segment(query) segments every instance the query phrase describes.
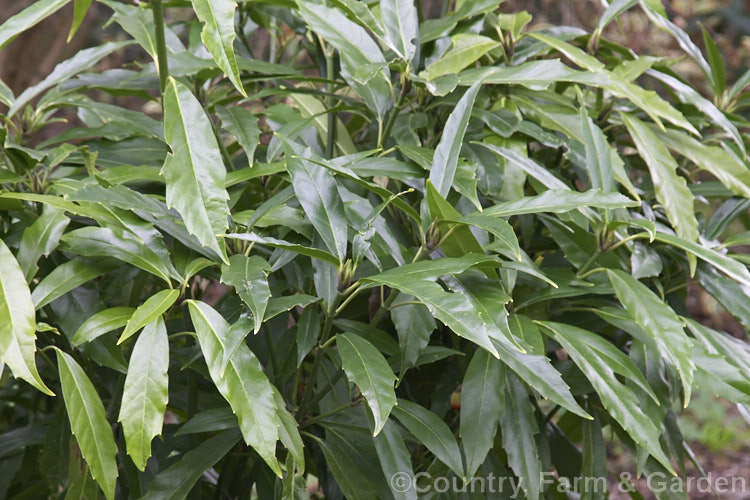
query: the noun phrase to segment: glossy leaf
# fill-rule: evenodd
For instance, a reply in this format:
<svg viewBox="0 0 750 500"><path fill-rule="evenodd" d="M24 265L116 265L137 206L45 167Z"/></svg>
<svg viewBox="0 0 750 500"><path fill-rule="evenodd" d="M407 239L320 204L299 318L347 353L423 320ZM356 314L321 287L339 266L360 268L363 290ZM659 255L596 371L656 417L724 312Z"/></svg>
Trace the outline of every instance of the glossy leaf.
<svg viewBox="0 0 750 500"><path fill-rule="evenodd" d="M36 323L34 307L31 294L18 262L4 242L0 239L0 361L9 367L14 377L24 379L39 390L49 395L55 395L44 383L38 373L35 360L36 346Z"/></svg>
<svg viewBox="0 0 750 500"><path fill-rule="evenodd" d="M186 86L172 79L168 83L164 96L164 123L166 140L172 151L168 156L161 170L166 182L166 196L167 206L175 209L180 213L190 234L194 234L202 245L211 249L226 262L225 253L215 235L226 231L229 212L227 202L229 196L224 188L226 172L210 121L198 101Z"/></svg>
<svg viewBox="0 0 750 500"><path fill-rule="evenodd" d="M445 464L459 477L463 477L464 471L461 456L458 445L454 436L447 424L435 414L422 406L408 400L400 399L397 406L393 410L393 414L400 423L411 433L432 453Z"/></svg>
<svg viewBox="0 0 750 500"><path fill-rule="evenodd" d="M402 474L408 474L410 478L414 475L409 451L397 427L392 421L387 421L381 433L373 438L374 444L381 466L384 476L388 478L397 477ZM406 499L415 500L418 498L415 484L401 484L390 480L391 491L395 499Z"/></svg>
<svg viewBox="0 0 750 500"><path fill-rule="evenodd" d="M33 3L21 11L4 21L0 26L0 49L5 46L18 35L24 31L34 26L57 11L69 2L69 0L41 0Z"/></svg>
<svg viewBox="0 0 750 500"><path fill-rule="evenodd" d="M92 260L81 258L76 258L58 266L43 279L32 291L32 299L37 310L41 308L84 283L112 270L116 265L112 261L100 260Z"/></svg>
<svg viewBox="0 0 750 500"><path fill-rule="evenodd" d="M377 436L383 428L393 407L397 404L394 388L396 378L382 354L371 344L363 338L355 334L338 334L335 339L342 361L342 366L349 380L358 386L360 391L365 398L372 412L374 419L373 435Z"/></svg>
<svg viewBox="0 0 750 500"><path fill-rule="evenodd" d="M49 206L45 206L42 213L36 221L24 230L18 254L18 262L28 283L31 281L38 269L37 262L42 255L48 255L56 248L65 229L71 220L63 214L63 211Z"/></svg>
<svg viewBox="0 0 750 500"><path fill-rule="evenodd" d="M695 366L691 358L690 349L691 342L685 333L682 325L673 310L663 302L647 287L625 272L618 270L607 270L613 288L622 305L636 323L647 333L652 336L657 347L668 363L676 369L682 381L684 406L689 403Z"/></svg>
<svg viewBox="0 0 750 500"><path fill-rule="evenodd" d="M136 309L131 307L113 307L99 312L88 318L84 321L75 333L72 339L73 345L79 345L93 340L105 334L117 329L125 326L133 315Z"/></svg>
<svg viewBox="0 0 750 500"><path fill-rule="evenodd" d="M192 0L193 8L198 18L203 24L203 29L201 33L201 38L217 64L241 94L245 96L246 94L241 81L233 46L235 38L235 27L234 23L236 4L234 0Z"/></svg>
<svg viewBox="0 0 750 500"><path fill-rule="evenodd" d="M447 75L456 74L473 63L486 54L501 45L493 39L484 36L471 34L458 34L453 36L451 40L452 44L450 48L438 59L429 65L421 72L419 76L427 80L432 80Z"/></svg>
<svg viewBox="0 0 750 500"><path fill-rule="evenodd" d="M107 419L104 407L93 385L84 371L71 356L57 349L58 367L63 396L67 410L71 429L82 455L89 467L90 473L102 489L108 500L114 500L118 469L116 459L117 449L111 427Z"/></svg>
<svg viewBox="0 0 750 500"><path fill-rule="evenodd" d="M222 362L225 348L223 343L230 325L213 308L202 302L188 301L190 313L211 377L220 393L229 403L239 420L240 428L246 443L253 448L277 475L281 477L281 471L275 455L279 424L276 414L276 406L271 385L263 372L260 362L245 344L241 344L234 352L222 374Z"/></svg>
<svg viewBox="0 0 750 500"><path fill-rule="evenodd" d="M268 302L271 296L267 276L270 266L263 258L258 256L246 257L242 255L233 255L229 260L229 265L223 265L221 281L226 284L234 286L240 297L250 309L253 314L254 322L253 332L257 334L262 324Z"/></svg>
<svg viewBox="0 0 750 500"><path fill-rule="evenodd" d="M237 106L226 107L216 106L216 112L222 122L222 127L232 133L244 150L248 160L248 164L251 168L254 163L254 153L259 143L260 131L258 124L258 118L250 110Z"/></svg>
<svg viewBox="0 0 750 500"><path fill-rule="evenodd" d="M525 387L521 381L513 375L507 374L505 386L505 410L499 419L502 431L503 447L508 455L508 462L516 475L523 480L522 487L528 500L536 500L540 499L542 466L534 436L539 432L534 414L534 410Z"/></svg>
<svg viewBox="0 0 750 500"><path fill-rule="evenodd" d="M124 386L118 421L122 423L128 453L139 470L144 470L146 462L151 455L151 442L154 437L161 434L168 397L169 344L165 325L161 316L147 324L134 345Z"/></svg>
<svg viewBox="0 0 750 500"><path fill-rule="evenodd" d="M419 43L418 21L417 8L412 0L380 0L380 11L383 22L386 42L404 59L408 61L412 61L418 51Z"/></svg>
<svg viewBox="0 0 750 500"><path fill-rule="evenodd" d="M471 114L474 102L481 86L481 81L475 83L469 88L456 105L447 120L439 143L435 152L429 178L441 196L446 197L454 181L461 147Z"/></svg>
<svg viewBox="0 0 750 500"><path fill-rule="evenodd" d="M73 21L68 37L67 41L70 42L74 36L81 24L93 0L74 0L74 16Z"/></svg>

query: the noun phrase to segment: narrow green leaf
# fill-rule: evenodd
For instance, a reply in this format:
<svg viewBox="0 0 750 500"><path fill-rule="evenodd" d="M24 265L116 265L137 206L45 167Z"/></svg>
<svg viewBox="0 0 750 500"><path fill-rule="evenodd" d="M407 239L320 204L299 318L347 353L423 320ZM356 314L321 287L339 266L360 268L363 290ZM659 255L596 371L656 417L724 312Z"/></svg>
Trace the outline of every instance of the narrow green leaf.
<svg viewBox="0 0 750 500"><path fill-rule="evenodd" d="M114 307L99 312L88 318L83 322L75 333L71 342L76 346L93 340L109 332L125 326L135 311L137 309L130 307Z"/></svg>
<svg viewBox="0 0 750 500"><path fill-rule="evenodd" d="M287 448L297 464L300 471L304 473L305 467L305 462L304 445L298 427L298 425L293 415L287 410L284 398L276 387L272 386L274 398L277 408L277 415L280 421L279 432L279 438L283 445Z"/></svg>
<svg viewBox="0 0 750 500"><path fill-rule="evenodd" d="M607 468L607 452L600 420L596 419L582 422L582 431L583 435L581 477L595 478L593 484L581 492L581 500L604 500L607 496L606 489L592 485L606 484Z"/></svg>
<svg viewBox="0 0 750 500"><path fill-rule="evenodd" d="M297 367L301 366L304 359L316 344L320 327L320 315L318 311L312 308L308 308L303 311L297 324L297 329L296 336L297 342L296 346L297 350Z"/></svg>
<svg viewBox="0 0 750 500"><path fill-rule="evenodd" d="M429 179L443 198L447 196L454 182L459 156L475 99L482 84L481 80L473 84L460 99L446 121L441 138L434 155Z"/></svg>
<svg viewBox="0 0 750 500"><path fill-rule="evenodd" d="M84 283L112 270L117 267L116 262L97 259L76 258L57 267L44 278L34 289L32 293L32 299L37 310Z"/></svg>
<svg viewBox="0 0 750 500"><path fill-rule="evenodd" d="M228 226L229 209L227 203L229 196L224 188L226 172L211 123L200 103L186 86L170 78L164 96L164 112L165 138L171 150L161 170L166 182L166 199L168 208L174 208L180 213L190 234L194 234L202 245L211 249L226 262L225 250L215 235L224 232Z"/></svg>
<svg viewBox="0 0 750 500"><path fill-rule="evenodd" d="M295 93L290 96L297 106L303 118L311 118L321 138L325 139L328 135L328 118L327 113L332 112L326 109L326 107L321 100L310 94ZM348 155L357 153L357 149L352 140L344 123L340 118L336 118L336 131L335 144L342 154Z"/></svg>
<svg viewBox="0 0 750 500"><path fill-rule="evenodd" d="M151 442L154 437L161 434L168 397L169 344L165 324L160 316L148 323L134 345L124 386L118 421L122 423L128 453L139 470L144 471L147 460L151 455Z"/></svg>
<svg viewBox="0 0 750 500"><path fill-rule="evenodd" d="M599 189L605 192L610 192L614 190L614 176L612 162L612 149L607 140L607 138L601 130L588 115L585 107L581 107L580 114L581 117L587 168L592 187Z"/></svg>
<svg viewBox="0 0 750 500"><path fill-rule="evenodd" d="M401 349L401 377L405 370L414 366L420 355L428 345L431 333L435 330L436 326L435 320L427 308L421 304L413 304L399 305L400 303L413 301L414 297L407 295L398 297L391 310L390 315L396 329Z"/></svg>
<svg viewBox="0 0 750 500"><path fill-rule="evenodd" d="M74 16L72 24L67 40L68 44L71 41L81 24L93 0L74 0Z"/></svg>
<svg viewBox="0 0 750 500"><path fill-rule="evenodd" d="M373 284L385 285L415 297L426 305L433 316L442 322L457 334L486 349L495 356L499 356L497 349L493 344L485 323L474 313L471 300L463 294L446 292L435 280L443 275L459 273L478 264L498 261L489 256L469 254L459 258L446 258L409 264L365 279Z"/></svg>
<svg viewBox="0 0 750 500"><path fill-rule="evenodd" d="M483 216L505 217L515 215L547 212L552 213L564 213L579 209L583 206L598 208L612 209L638 206L638 203L619 193L604 193L596 188L583 192L555 189L551 189L535 196L527 196L518 200L498 203L481 212Z"/></svg>
<svg viewBox="0 0 750 500"><path fill-rule="evenodd" d="M409 62L413 60L420 45L419 42L418 19L417 10L413 0L380 0L379 5L385 33L385 40L394 50L398 54L404 59Z"/></svg>
<svg viewBox="0 0 750 500"><path fill-rule="evenodd" d="M397 478L405 474L409 478L414 476L410 453L396 425L391 421L387 421L382 432L373 438L375 450L376 450L383 474L387 478ZM414 500L418 498L414 482L402 485L391 479L389 483L394 498L400 500Z"/></svg>
<svg viewBox="0 0 750 500"><path fill-rule="evenodd" d="M107 419L105 409L93 385L83 370L71 356L58 349L57 353L58 367L63 396L73 434L83 457L89 467L92 476L102 489L108 500L114 500L118 468L116 459L117 449L111 427Z"/></svg>
<svg viewBox="0 0 750 500"><path fill-rule="evenodd" d="M690 398L695 366L691 358L691 342L685 333L682 325L673 310L646 286L641 283L629 274L619 270L607 270L613 288L620 301L635 322L639 326L647 333L652 336L660 353L670 365L674 367L682 380L684 405L687 406Z"/></svg>
<svg viewBox="0 0 750 500"><path fill-rule="evenodd" d="M229 407L223 406L223 407L206 410L198 413L180 427L180 429L174 434L177 436L224 430L238 428L238 422L236 416Z"/></svg>
<svg viewBox="0 0 750 500"><path fill-rule="evenodd" d="M70 250L82 256L91 257L97 256L112 257L144 270L160 278L169 284L170 278L179 276L167 256L157 254L155 250L146 245L143 239L131 232L117 227L100 227L90 226L68 232L61 238Z"/></svg>
<svg viewBox="0 0 750 500"><path fill-rule="evenodd" d="M39 218L23 231L17 259L27 281L31 282L38 268L36 264L41 255L47 255L57 247L63 232L71 220L65 216L62 210L45 205Z"/></svg>
<svg viewBox="0 0 750 500"><path fill-rule="evenodd" d="M53 392L45 385L38 373L35 361L36 343L36 320L33 300L20 266L4 241L0 239L0 361L9 367L14 377L23 379L39 390L46 394L54 396Z"/></svg>
<svg viewBox="0 0 750 500"><path fill-rule="evenodd" d="M665 233L657 232L655 236L655 240L675 246L705 261L726 274L738 282L750 287L750 273L745 265L734 259L709 248L707 248L695 242L686 240L677 236Z"/></svg>
<svg viewBox="0 0 750 500"><path fill-rule="evenodd" d="M408 400L400 399L393 410L393 414L403 426L421 442L433 455L445 464L459 477L464 477L464 471L460 451L454 435L446 423L430 410Z"/></svg>
<svg viewBox="0 0 750 500"><path fill-rule="evenodd" d="M371 344L363 338L355 334L338 334L336 338L336 342L342 362L343 369L350 381L358 386L360 391L365 398L372 411L374 418L374 426L373 435L377 436L384 426L393 407L397 404L394 387L396 378L382 354Z"/></svg>
<svg viewBox="0 0 750 500"><path fill-rule="evenodd" d="M69 0L39 0L34 2L28 7L4 21L0 27L0 50L22 32L34 26L51 15L69 2Z"/></svg>
<svg viewBox="0 0 750 500"><path fill-rule="evenodd" d="M641 155L644 159L649 169L654 185L657 199L663 206L668 218L679 236L690 241L698 240L697 221L694 214L694 198L687 186L685 179L676 174L677 164L657 135L652 132L645 124L633 116L622 114L623 120Z"/></svg>
<svg viewBox="0 0 750 500"><path fill-rule="evenodd" d="M538 431L535 413L528 393L523 383L514 374L506 374L505 393L505 410L500 419L502 434L503 447L508 455L508 463L515 473L522 481L522 486L528 500L536 500L540 498L542 466L534 436Z"/></svg>
<svg viewBox="0 0 750 500"><path fill-rule="evenodd" d="M233 47L235 36L235 28L234 21L236 6L235 0L192 0L193 8L198 18L203 24L203 29L201 33L201 39L219 67L242 95L246 96L241 80Z"/></svg>
<svg viewBox="0 0 750 500"><path fill-rule="evenodd" d="M240 439L240 435L234 430L227 430L206 440L183 455L180 460L156 475L149 485L148 493L140 500L180 500L185 499L203 474L228 453L237 443Z"/></svg>
<svg viewBox="0 0 750 500"><path fill-rule="evenodd" d="M253 448L276 474L281 478L281 470L275 455L276 443L278 439L279 424L276 414L277 408L274 400L272 386L264 373L260 362L245 344L241 343L232 355L222 374L222 363L225 347L223 343L229 329L229 325L220 314L208 305L191 299L188 304L192 321L212 379L218 390L229 403L239 420L240 428L246 443Z"/></svg>
<svg viewBox="0 0 750 500"><path fill-rule="evenodd" d="M434 80L442 76L447 75L456 74L473 63L492 50L500 46L500 43L490 38L484 36L473 34L456 34L451 39L452 45L441 57L426 67L427 68L418 75L427 80Z"/></svg>
<svg viewBox="0 0 750 500"><path fill-rule="evenodd" d="M347 222L342 201L338 192L336 181L330 171L304 158L287 156L286 161L287 167L297 199L330 252L338 257L339 263L343 262L346 257L347 245Z"/></svg>
<svg viewBox="0 0 750 500"><path fill-rule="evenodd" d="M474 354L464 376L461 391L460 432L466 463L465 477L473 477L479 467L485 460L489 451L493 446L494 438L497 431L501 416L505 410L504 368L501 362L493 357L486 350L477 350Z"/></svg>
<svg viewBox="0 0 750 500"><path fill-rule="evenodd" d="M86 49L79 51L71 58L58 64L46 78L36 85L26 88L23 93L19 95L8 112L8 117L12 117L22 108L40 94L46 90L67 80L79 73L88 69L113 52L122 48L130 44L132 42L110 42L99 46ZM32 8L39 4L44 3L48 4L51 2L37 2ZM60 8L58 4L67 2L56 2L56 8ZM2 45L2 35L0 32L0 45Z"/></svg>
<svg viewBox="0 0 750 500"><path fill-rule="evenodd" d="M247 257L243 255L233 255L229 260L229 265L222 265L221 282L233 286L240 297L250 309L254 318L254 333L258 333L262 325L267 305L271 295L267 275L270 270L270 266L266 260L259 256Z"/></svg>
<svg viewBox="0 0 750 500"><path fill-rule="evenodd" d="M279 248L328 262L337 266L340 262L338 258L327 251L317 248L310 247L273 238L260 236L254 233L228 233L225 237L260 243L261 244L270 246L274 248Z"/></svg>
<svg viewBox="0 0 750 500"><path fill-rule="evenodd" d="M233 134L245 152L248 160L248 167L254 166L254 157L255 151L259 143L260 132L257 116L250 111L239 106L229 106L231 107L216 106L215 110L222 123L222 127ZM229 181L229 175L226 180Z"/></svg>
<svg viewBox="0 0 750 500"><path fill-rule="evenodd" d="M635 393L627 386L618 380L615 374L624 366L622 359L625 355L613 357L609 356L602 350L590 348L587 341L598 336L580 328L560 323L540 322L543 327L553 333L555 338L565 349L590 382L599 395L604 406L636 442L645 448L649 453L669 470L673 471L670 462L662 450L659 441L661 422L654 422L645 414ZM647 384L641 375L641 383ZM631 370L636 368L632 365Z"/></svg>

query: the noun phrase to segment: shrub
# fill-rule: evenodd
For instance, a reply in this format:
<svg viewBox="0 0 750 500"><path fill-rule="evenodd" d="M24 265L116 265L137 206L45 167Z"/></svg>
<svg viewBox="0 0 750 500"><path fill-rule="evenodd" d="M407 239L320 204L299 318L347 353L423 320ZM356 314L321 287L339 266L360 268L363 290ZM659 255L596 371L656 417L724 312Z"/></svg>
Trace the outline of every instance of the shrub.
<svg viewBox="0 0 750 500"><path fill-rule="evenodd" d="M107 498L209 498L305 498L308 480L318 480L325 498L416 498L412 477L508 477L520 482L525 498L538 499L576 477L607 478L605 441L613 438L635 457L640 472L682 473L693 456L675 419L696 386L741 404L750 404L750 353L745 343L687 317L687 286L703 289L746 327L750 326L748 257L730 250L750 242L748 233L728 229L747 222L750 191L743 112L750 73L728 87L719 53L707 35L704 54L652 1L640 4L653 22L671 33L705 73L715 95L704 98L672 70L675 60L636 54L601 37L605 27L634 2L611 2L594 34L563 26L530 31L528 13L498 13L498 0L464 0L437 19L422 19L421 5L408 0L295 2L167 1L167 27L160 0L139 6L102 0L127 38L82 50L18 96L0 85L5 112L0 176L3 237L0 246L0 357L7 369L2 390L2 488L10 496L93 498L102 490ZM0 26L0 47L68 2L40 0ZM97 72L99 61L137 45L149 58ZM73 34L91 1L76 0ZM62 117L69 117L62 133L49 132ZM583 498L603 497L603 491L582 491ZM553 471L556 485L540 480Z"/></svg>

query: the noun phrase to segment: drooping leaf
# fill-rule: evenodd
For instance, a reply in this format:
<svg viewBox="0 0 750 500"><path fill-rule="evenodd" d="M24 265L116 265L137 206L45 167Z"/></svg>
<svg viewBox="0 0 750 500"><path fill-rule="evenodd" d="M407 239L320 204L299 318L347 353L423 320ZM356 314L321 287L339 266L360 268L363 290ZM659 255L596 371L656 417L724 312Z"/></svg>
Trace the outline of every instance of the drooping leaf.
<svg viewBox="0 0 750 500"><path fill-rule="evenodd" d="M385 424L392 409L397 403L394 388L396 378L382 354L370 342L355 334L344 334L336 335L336 342L342 362L342 366L349 380L358 386L360 391L365 398L372 412L374 419L374 426L373 435L377 436Z"/></svg>
<svg viewBox="0 0 750 500"><path fill-rule="evenodd" d="M669 364L675 368L681 379L684 393L683 397L684 405L689 403L695 366L691 358L691 343L674 311L648 288L629 274L619 270L608 270L609 279L616 294L623 306L638 326L653 337L659 351Z"/></svg>
<svg viewBox="0 0 750 500"><path fill-rule="evenodd" d="M487 454L491 448L505 407L504 371L502 363L483 350L477 350L474 354L465 374L461 389L460 433L462 440L462 446L466 459L466 477L473 477L480 465L485 461Z"/></svg>
<svg viewBox="0 0 750 500"><path fill-rule="evenodd" d="M294 157L287 157L286 162L296 196L316 230L320 235L329 251L338 257L339 262L343 262L346 256L347 246L347 222L344 211L344 207L338 192L336 182L332 174L326 169L304 158Z"/></svg>
<svg viewBox="0 0 750 500"><path fill-rule="evenodd" d="M542 466L534 436L539 432L532 404L525 386L515 375L506 374L505 389L505 410L500 419L500 424L502 431L503 447L508 455L508 463L518 477L522 479L522 486L527 498L531 500L536 500L540 498Z"/></svg>
<svg viewBox="0 0 750 500"><path fill-rule="evenodd" d="M81 24L93 0L74 0L74 16L72 24L67 40L68 44L71 41Z"/></svg>
<svg viewBox="0 0 750 500"><path fill-rule="evenodd" d="M582 107L580 113L581 117L587 168L592 187L607 192L613 191L614 185L614 175L612 163L612 152L606 137L602 131L587 114L585 107Z"/></svg>
<svg viewBox="0 0 750 500"><path fill-rule="evenodd" d="M107 419L105 409L93 385L83 370L73 358L61 350L57 350L58 367L63 396L69 419L72 432L75 437L82 455L88 465L91 475L102 489L108 500L114 500L118 469L116 459L117 449L111 427Z"/></svg>
<svg viewBox="0 0 750 500"><path fill-rule="evenodd" d="M258 120L257 116L247 109L237 106L226 107L220 106L216 106L216 113L222 122L222 127L232 133L244 150L248 160L248 166L252 167L254 163L254 154L259 142L260 130L258 126Z"/></svg>
<svg viewBox="0 0 750 500"><path fill-rule="evenodd" d="M687 186L685 179L677 175L677 163L657 136L642 122L633 116L622 114L623 120L635 143L639 152L646 162L652 177L656 193L656 198L663 206L668 218L678 235L687 240L696 241L698 237L697 223L694 213L694 198Z"/></svg>
<svg viewBox="0 0 750 500"><path fill-rule="evenodd" d="M276 406L271 385L264 373L259 360L245 344L240 344L230 359L222 374L222 363L225 348L223 341L227 336L229 325L223 317L207 304L192 300L187 302L192 320L212 379L218 390L229 403L239 420L240 428L246 443L253 448L277 475L281 478L281 472L275 453L279 424L276 414Z"/></svg>
<svg viewBox="0 0 750 500"><path fill-rule="evenodd" d="M426 306L419 304L398 304L413 301L415 298L407 295L399 297L392 307L390 315L396 329L401 349L401 375L408 368L413 367L429 342L430 336L436 327L435 321Z"/></svg>
<svg viewBox="0 0 750 500"><path fill-rule="evenodd" d="M128 452L139 470L144 470L146 462L151 455L151 442L154 437L161 434L168 397L168 383L169 345L166 328L162 317L158 318L146 325L135 344L131 356L127 375L125 379L121 406L118 420L122 425Z"/></svg>
<svg viewBox="0 0 750 500"><path fill-rule="evenodd" d="M188 231L196 236L199 242L212 250L226 262L225 252L215 235L224 232L228 225L229 209L227 203L229 196L224 188L226 172L210 121L199 102L185 85L170 78L164 94L164 116L165 138L172 151L168 156L161 170L166 182L166 196L167 206L176 209L182 216Z"/></svg>
<svg viewBox="0 0 750 500"><path fill-rule="evenodd" d="M186 453L175 463L155 476L142 500L180 500L186 498L194 486L205 472L222 458L237 444L241 436L234 430L227 430L208 439Z"/></svg>
<svg viewBox="0 0 750 500"><path fill-rule="evenodd" d="M596 336L591 333L571 325L543 321L542 326L553 333L555 338L566 350L576 364L584 373L599 395L604 406L637 443L644 447L650 454L671 471L671 464L659 445L660 422L653 422L643 411L635 393L616 378L615 373L621 373L624 365L621 361L624 355L615 357L602 356L605 352L590 348L585 341ZM613 365L612 361L620 358Z"/></svg>
<svg viewBox="0 0 750 500"><path fill-rule="evenodd" d="M410 453L397 427L392 421L388 421L378 435L373 437L374 445L384 476L388 478L399 477L407 473L409 478L414 476ZM401 484L391 480L389 482L394 498L408 500L417 500L416 484L412 483Z"/></svg>
<svg viewBox="0 0 750 500"><path fill-rule="evenodd" d="M297 366L299 367L307 355L317 343L320 326L320 314L314 308L307 308L302 313L297 324L297 331L296 335L297 343Z"/></svg>
<svg viewBox="0 0 750 500"><path fill-rule="evenodd" d="M34 303L22 271L17 261L4 241L0 240L0 361L9 367L14 377L24 379L39 390L49 395L55 395L44 383L38 373L35 360L36 346L36 323Z"/></svg>
<svg viewBox="0 0 750 500"><path fill-rule="evenodd" d="M473 63L486 54L500 45L497 41L485 36L472 34L456 34L451 39L452 45L441 57L427 66L425 70L418 75L427 80L434 80L442 76L456 74Z"/></svg>
<svg viewBox="0 0 750 500"><path fill-rule="evenodd" d="M235 287L240 297L250 309L253 314L254 322L254 333L258 333L263 322L265 312L271 293L268 283L267 274L270 269L269 263L259 256L247 257L243 255L233 255L229 260L229 264L222 266L221 282Z"/></svg>
<svg viewBox="0 0 750 500"><path fill-rule="evenodd" d="M235 27L234 23L236 4L234 0L192 0L193 8L198 18L203 24L203 29L201 33L201 39L219 67L242 95L247 96L241 81L233 46L235 38Z"/></svg>
<svg viewBox="0 0 750 500"><path fill-rule="evenodd" d="M429 179L443 198L447 196L454 182L459 156L475 99L482 85L481 80L473 84L465 93L452 111L445 124L441 138L434 155Z"/></svg>
<svg viewBox="0 0 750 500"><path fill-rule="evenodd" d="M393 414L399 422L425 446L436 457L444 463L459 477L464 477L464 471L460 451L454 435L446 423L431 411L420 405L404 399L398 399L398 405L393 408Z"/></svg>

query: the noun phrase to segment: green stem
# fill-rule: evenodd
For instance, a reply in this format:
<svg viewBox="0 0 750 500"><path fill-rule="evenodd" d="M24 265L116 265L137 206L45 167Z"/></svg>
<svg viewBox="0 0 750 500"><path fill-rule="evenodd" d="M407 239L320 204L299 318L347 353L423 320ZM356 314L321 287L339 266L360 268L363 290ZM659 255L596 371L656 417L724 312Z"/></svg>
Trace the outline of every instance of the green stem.
<svg viewBox="0 0 750 500"><path fill-rule="evenodd" d="M333 49L329 47L326 51L326 77L328 81L326 84L328 116L328 129L326 149L326 157L329 159L333 158L336 136L337 114L332 110L334 106L334 101L333 94L334 90L333 86L334 74L334 53Z"/></svg>
<svg viewBox="0 0 750 500"><path fill-rule="evenodd" d="M380 140L379 141L378 147L383 147L390 134L399 113L407 92L406 80L404 80L401 87L401 91L398 98L382 132L379 136Z"/></svg>
<svg viewBox="0 0 750 500"><path fill-rule="evenodd" d="M326 317L319 341L319 346L316 350L311 371L309 375L303 396L300 406L300 414L312 405L310 401L313 395L313 388L315 384L315 379L323 361L324 355L324 350L322 347L327 342L331 332L336 309L340 296L339 294L330 305L329 309L326 313Z"/></svg>
<svg viewBox="0 0 750 500"><path fill-rule="evenodd" d="M152 0L151 4L155 28L157 55L157 63L160 85L160 89L162 93L165 91L167 81L169 74L165 36L163 9L162 0Z"/></svg>

